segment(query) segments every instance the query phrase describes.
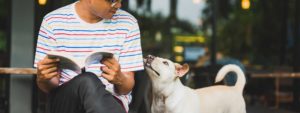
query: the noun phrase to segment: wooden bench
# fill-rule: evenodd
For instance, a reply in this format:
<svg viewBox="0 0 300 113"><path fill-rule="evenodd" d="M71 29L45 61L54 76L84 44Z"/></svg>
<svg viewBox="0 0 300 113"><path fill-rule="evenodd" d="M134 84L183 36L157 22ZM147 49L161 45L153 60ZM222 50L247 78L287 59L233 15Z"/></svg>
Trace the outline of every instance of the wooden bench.
<svg viewBox="0 0 300 113"><path fill-rule="evenodd" d="M30 74L28 75L35 74L33 75L37 74L37 70L34 68L0 68L0 74Z"/></svg>
<svg viewBox="0 0 300 113"><path fill-rule="evenodd" d="M293 100L293 94L291 93L282 93L280 90L281 83L281 79L286 78L290 78L288 79L295 78L300 78L300 73L296 73L282 72L275 72L273 73L254 73L250 74L251 78L271 78L275 79L274 86L275 84L275 93L274 91L275 97L275 108L279 108L279 104L282 102L292 102Z"/></svg>

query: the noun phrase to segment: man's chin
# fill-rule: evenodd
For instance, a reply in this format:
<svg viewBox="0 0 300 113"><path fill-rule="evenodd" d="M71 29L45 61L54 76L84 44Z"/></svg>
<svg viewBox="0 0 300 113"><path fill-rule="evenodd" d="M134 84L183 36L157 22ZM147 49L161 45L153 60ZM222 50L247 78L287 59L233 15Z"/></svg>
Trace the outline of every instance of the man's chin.
<svg viewBox="0 0 300 113"><path fill-rule="evenodd" d="M109 20L110 18L111 20L114 14L109 14L111 13L104 15L99 15L97 16L103 19L108 19Z"/></svg>

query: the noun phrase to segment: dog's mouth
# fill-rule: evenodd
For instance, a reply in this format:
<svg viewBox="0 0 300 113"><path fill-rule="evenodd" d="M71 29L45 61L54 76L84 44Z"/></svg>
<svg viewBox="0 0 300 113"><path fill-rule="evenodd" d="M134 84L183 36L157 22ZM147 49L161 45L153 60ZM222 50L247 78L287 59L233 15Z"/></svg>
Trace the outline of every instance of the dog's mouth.
<svg viewBox="0 0 300 113"><path fill-rule="evenodd" d="M160 75L156 70L152 68L151 63L154 61L155 57L156 56L149 55L143 59L146 59L144 61L145 65L155 72L159 77Z"/></svg>

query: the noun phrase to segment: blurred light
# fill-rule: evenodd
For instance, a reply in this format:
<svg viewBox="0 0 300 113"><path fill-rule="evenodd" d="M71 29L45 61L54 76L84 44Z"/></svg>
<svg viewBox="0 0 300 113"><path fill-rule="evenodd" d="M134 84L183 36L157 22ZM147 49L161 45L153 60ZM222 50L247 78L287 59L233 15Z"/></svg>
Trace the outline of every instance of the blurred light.
<svg viewBox="0 0 300 113"><path fill-rule="evenodd" d="M156 32L155 36L155 40L158 42L160 42L162 40L162 36L161 32Z"/></svg>
<svg viewBox="0 0 300 113"><path fill-rule="evenodd" d="M241 5L242 9L248 10L250 7L250 0L242 0Z"/></svg>
<svg viewBox="0 0 300 113"><path fill-rule="evenodd" d="M185 49L181 46L175 46L174 48L174 52L178 53L182 53L184 50Z"/></svg>
<svg viewBox="0 0 300 113"><path fill-rule="evenodd" d="M245 59L241 61L243 62L242 63L245 65L249 65L250 63L249 59Z"/></svg>
<svg viewBox="0 0 300 113"><path fill-rule="evenodd" d="M201 36L186 36L179 35L175 36L175 41L177 42L192 43L196 43L194 42L199 43L203 43L207 40L205 40L205 37Z"/></svg>
<svg viewBox="0 0 300 113"><path fill-rule="evenodd" d="M38 0L39 5L45 5L47 2L47 0Z"/></svg>
<svg viewBox="0 0 300 113"><path fill-rule="evenodd" d="M181 56L176 56L175 59L176 62L182 62L183 61L183 57Z"/></svg>
<svg viewBox="0 0 300 113"><path fill-rule="evenodd" d="M192 0L194 4L199 5L197 4L202 4L207 1L205 0Z"/></svg>
<svg viewBox="0 0 300 113"><path fill-rule="evenodd" d="M202 26L203 25L203 21L202 18L199 18L197 21L198 26Z"/></svg>
<svg viewBox="0 0 300 113"><path fill-rule="evenodd" d="M199 4L203 1L201 0L193 0L193 3L195 4Z"/></svg>

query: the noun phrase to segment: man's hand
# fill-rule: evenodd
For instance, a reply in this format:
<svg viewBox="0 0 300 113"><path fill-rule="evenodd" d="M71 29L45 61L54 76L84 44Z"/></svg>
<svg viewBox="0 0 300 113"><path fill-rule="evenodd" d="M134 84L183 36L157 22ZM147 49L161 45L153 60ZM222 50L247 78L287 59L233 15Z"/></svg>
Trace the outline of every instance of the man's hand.
<svg viewBox="0 0 300 113"><path fill-rule="evenodd" d="M58 86L59 82L60 74L58 71L58 67L57 65L59 61L59 59L50 59L47 55L44 59L39 62L38 61L37 68L37 83L40 89L46 92L48 92L53 88L57 86Z"/></svg>
<svg viewBox="0 0 300 113"><path fill-rule="evenodd" d="M102 76L106 79L111 83L113 84L120 85L122 84L124 78L123 78L119 63L118 62L115 58L106 58L102 60L102 63L106 66L102 67L102 72L103 70Z"/></svg>
<svg viewBox="0 0 300 113"><path fill-rule="evenodd" d="M103 77L108 80L108 81L116 86L115 89L118 94L125 94L129 93L132 89L134 85L134 73L132 72L127 72L125 73L121 72L121 70L119 62L114 58L105 58L100 62L105 65L105 66L101 68L103 72L102 74L102 78Z"/></svg>

